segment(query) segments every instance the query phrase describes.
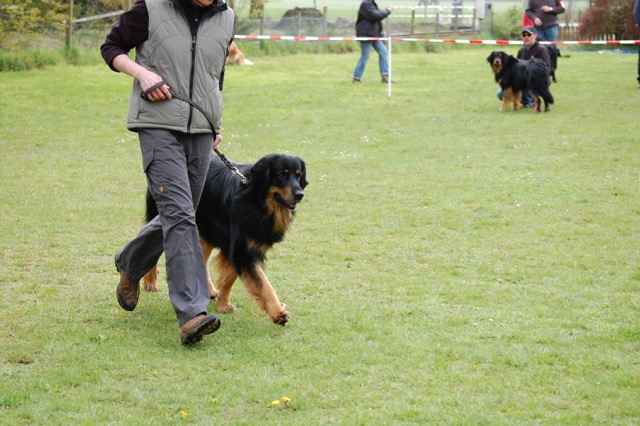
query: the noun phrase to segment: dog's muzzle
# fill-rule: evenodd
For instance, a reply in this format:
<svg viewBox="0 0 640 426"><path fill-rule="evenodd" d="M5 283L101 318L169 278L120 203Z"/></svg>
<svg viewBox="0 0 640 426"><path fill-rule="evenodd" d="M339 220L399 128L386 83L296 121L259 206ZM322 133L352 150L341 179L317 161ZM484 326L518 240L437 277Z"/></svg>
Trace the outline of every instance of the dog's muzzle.
<svg viewBox="0 0 640 426"><path fill-rule="evenodd" d="M295 211L298 203L301 201L304 196L304 192L301 190L297 190L299 191L294 191L293 196L294 200L291 202L285 201L279 193L275 193L274 196L277 202L292 211Z"/></svg>

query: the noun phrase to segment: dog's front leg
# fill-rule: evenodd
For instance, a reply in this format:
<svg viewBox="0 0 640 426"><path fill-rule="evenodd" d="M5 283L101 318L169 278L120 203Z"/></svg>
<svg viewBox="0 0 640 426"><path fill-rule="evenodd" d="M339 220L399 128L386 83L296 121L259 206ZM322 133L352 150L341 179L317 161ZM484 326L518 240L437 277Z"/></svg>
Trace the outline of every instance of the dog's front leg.
<svg viewBox="0 0 640 426"><path fill-rule="evenodd" d="M155 264L144 276L143 281L145 290L151 292L157 292L158 290L157 285L157 281L159 272L159 268Z"/></svg>
<svg viewBox="0 0 640 426"><path fill-rule="evenodd" d="M513 100L513 108L514 110L518 110L520 108L522 99L522 92L518 91L514 91Z"/></svg>
<svg viewBox="0 0 640 426"><path fill-rule="evenodd" d="M242 271L241 279L250 296L257 302L259 308L269 316L273 323L284 326L289 321L289 314L286 310L284 305L280 302L263 269L259 262L255 262L253 266L253 271Z"/></svg>
<svg viewBox="0 0 640 426"><path fill-rule="evenodd" d="M513 93L511 88L506 88L504 89L503 90L503 101L501 109L503 111L505 111L509 109L511 105L513 96Z"/></svg>

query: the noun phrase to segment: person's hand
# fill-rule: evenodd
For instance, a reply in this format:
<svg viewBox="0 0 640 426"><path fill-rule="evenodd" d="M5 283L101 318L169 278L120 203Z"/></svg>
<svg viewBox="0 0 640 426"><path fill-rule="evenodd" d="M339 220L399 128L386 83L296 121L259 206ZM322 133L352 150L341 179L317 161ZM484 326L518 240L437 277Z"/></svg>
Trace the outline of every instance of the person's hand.
<svg viewBox="0 0 640 426"><path fill-rule="evenodd" d="M158 85L163 82L162 77L151 71L143 67L131 59L128 55L123 53L115 57L112 62L113 68L134 78L140 83L143 94L144 93L154 86L159 85L158 87L147 94L146 99L150 101L156 101L166 99L171 99L170 87L166 84Z"/></svg>
<svg viewBox="0 0 640 426"><path fill-rule="evenodd" d="M392 10L393 12L393 7L392 5L388 5L386 8L387 10L391 12Z"/></svg>
<svg viewBox="0 0 640 426"><path fill-rule="evenodd" d="M542 22L540 18L535 18L534 21L535 26L536 26L540 27L542 24Z"/></svg>
<svg viewBox="0 0 640 426"><path fill-rule="evenodd" d="M549 6L546 5L541 7L541 10L546 13L551 12L553 9Z"/></svg>
<svg viewBox="0 0 640 426"><path fill-rule="evenodd" d="M141 76L139 80L143 93L144 93L151 88L160 83L164 81L162 78L154 72L149 71ZM167 84L162 84L162 85L153 90L146 95L146 99L150 101L156 101L168 99L172 99L170 88Z"/></svg>
<svg viewBox="0 0 640 426"><path fill-rule="evenodd" d="M222 140L222 136L218 134L215 138L213 142L213 149L216 150L221 142Z"/></svg>

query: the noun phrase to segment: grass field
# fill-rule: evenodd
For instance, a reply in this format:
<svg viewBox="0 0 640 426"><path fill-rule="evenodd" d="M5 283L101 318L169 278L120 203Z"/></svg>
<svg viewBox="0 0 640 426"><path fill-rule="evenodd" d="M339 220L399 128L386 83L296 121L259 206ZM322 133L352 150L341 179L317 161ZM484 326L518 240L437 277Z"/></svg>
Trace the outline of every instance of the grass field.
<svg viewBox="0 0 640 426"><path fill-rule="evenodd" d="M0 335L0 424L92 425L96 424L299 425L479 424L486 425L634 425L640 423L640 155L637 129L640 94L635 81L637 55L564 52L552 90L557 102L552 112L535 116L529 110L501 112L487 58L492 46L471 46L431 54L406 52L393 56L394 84L391 98L378 78L373 57L361 84L351 84L351 73L359 54L258 57L254 66L227 69L222 152L236 161L253 161L270 152L291 152L306 159L310 183L288 238L271 253L266 272L293 317L285 328L269 324L236 284L233 300L240 311L223 317L220 331L189 349L179 345L177 325L163 279L158 294L143 293L136 311L125 312L116 303L113 254L141 228L145 187L136 136L124 129L131 80L100 65L80 67L60 66L45 71L0 74L0 273L2 328Z"/></svg>

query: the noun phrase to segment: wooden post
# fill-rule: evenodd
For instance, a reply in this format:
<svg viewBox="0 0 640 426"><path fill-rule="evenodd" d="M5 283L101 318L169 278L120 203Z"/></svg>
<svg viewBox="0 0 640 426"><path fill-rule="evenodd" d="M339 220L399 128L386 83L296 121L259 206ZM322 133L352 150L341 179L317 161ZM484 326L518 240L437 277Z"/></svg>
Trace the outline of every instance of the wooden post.
<svg viewBox="0 0 640 426"><path fill-rule="evenodd" d="M415 9L412 9L411 20L410 34L413 35L415 34Z"/></svg>
<svg viewBox="0 0 640 426"><path fill-rule="evenodd" d="M474 7L473 12L472 30L476 31L476 27L477 17L476 19L477 13L477 8L475 8Z"/></svg>
<svg viewBox="0 0 640 426"><path fill-rule="evenodd" d="M71 47L72 28L73 22L73 18L74 0L69 0L69 13L67 19L65 45L68 51Z"/></svg>
<svg viewBox="0 0 640 426"><path fill-rule="evenodd" d="M322 35L326 37L327 35L327 23L328 11L328 7L324 5L323 12L322 31Z"/></svg>

